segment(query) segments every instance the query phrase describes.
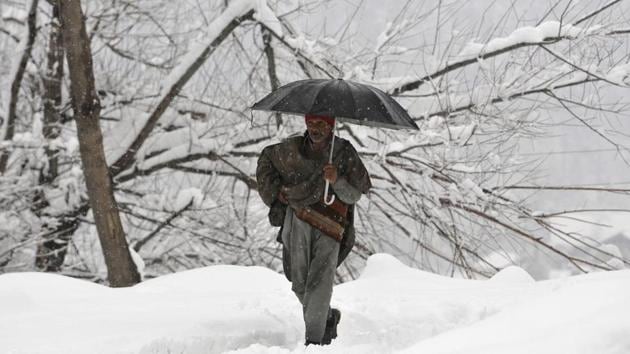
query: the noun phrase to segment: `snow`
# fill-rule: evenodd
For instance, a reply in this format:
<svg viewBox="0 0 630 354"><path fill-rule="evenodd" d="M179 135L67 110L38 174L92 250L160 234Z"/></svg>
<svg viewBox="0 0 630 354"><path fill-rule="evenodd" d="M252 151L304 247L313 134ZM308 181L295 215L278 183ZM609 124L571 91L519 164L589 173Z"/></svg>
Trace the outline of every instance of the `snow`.
<svg viewBox="0 0 630 354"><path fill-rule="evenodd" d="M511 283L533 283L534 279L525 271L521 268L514 266L508 266L493 276L493 277L488 280L492 282Z"/></svg>
<svg viewBox="0 0 630 354"><path fill-rule="evenodd" d="M28 31L24 30L21 34L20 40L15 51L17 54L9 65L8 83L12 83L16 80L22 58L27 51L28 39L29 36ZM7 84L5 87L5 92L0 92L0 109L2 109L4 115L9 115L9 110L10 102L13 98L11 92L11 84ZM5 118L0 121L0 141L8 140L6 138L8 126L7 125L8 120ZM25 8L31 9L33 0L29 0ZM4 15L8 16L8 12Z"/></svg>
<svg viewBox="0 0 630 354"><path fill-rule="evenodd" d="M86 200L87 196L85 193L84 183L84 177L83 170L78 166L74 166L57 179L57 185L51 188L44 189L44 192L49 205L43 210L50 215L58 215L66 212L70 212L80 205L83 200Z"/></svg>
<svg viewBox="0 0 630 354"><path fill-rule="evenodd" d="M200 189L196 188L187 188L182 190L178 193L177 197L173 206L173 211L178 211L184 208L192 202L193 207L199 207L204 199L204 193Z"/></svg>
<svg viewBox="0 0 630 354"><path fill-rule="evenodd" d="M335 286L332 303L342 311L338 339L329 347L303 347L303 328L300 306L290 289L290 283L281 275L263 267L214 266L177 273L149 280L130 288L109 288L85 281L52 274L36 273L11 273L0 276L0 353L358 353L578 353L618 354L630 352L630 306L627 301L630 285L630 270L596 273L540 282L536 282L522 269L512 266L506 268L489 280L471 280L447 278L408 267L389 254L377 254L370 257L360 279Z"/></svg>
<svg viewBox="0 0 630 354"><path fill-rule="evenodd" d="M273 11L269 7L266 0L256 0L256 2L254 18L262 23L270 29L277 35L281 37L283 36L282 28L280 22Z"/></svg>
<svg viewBox="0 0 630 354"><path fill-rule="evenodd" d="M262 0L236 0L230 2L228 7L215 19L209 25L206 29L201 41L192 45L189 49L187 54L180 60L178 64L163 81L162 85L161 93L159 101L161 101L181 79L197 60L202 57L204 53L214 40L220 35L222 30L234 19L261 5Z"/></svg>
<svg viewBox="0 0 630 354"><path fill-rule="evenodd" d="M182 144L191 140L198 141L197 133L193 132L191 127L185 127L187 128L182 128L171 131L158 131L148 138L138 152L138 159L143 160L145 156L153 155L157 152L162 152Z"/></svg>
<svg viewBox="0 0 630 354"><path fill-rule="evenodd" d="M485 44L471 42L459 53L458 57L472 57L481 56L485 54L503 49L521 43L538 43L543 42L545 38L556 37L566 37L573 38L577 37L581 34L585 33L584 29L567 24L563 24L557 21L546 21L535 27L529 26L522 27L515 30L509 35L505 37L498 37L491 40Z"/></svg>
<svg viewBox="0 0 630 354"><path fill-rule="evenodd" d="M486 195L483 191L481 187L469 178L465 178L461 183L461 186L470 193L481 199L486 199ZM459 164L458 166L459 168L463 165Z"/></svg>
<svg viewBox="0 0 630 354"><path fill-rule="evenodd" d="M446 143L464 144L469 140L476 128L476 124L454 125L446 126L444 118L435 116L428 120L427 124L422 126L421 130L411 134L407 132L401 134L400 138L405 140L394 140L397 138L390 138L391 142L382 144L378 150L369 149L358 147L357 151L367 154L376 154L381 161L386 155L397 154L407 154L411 152L415 152L418 148L431 144ZM369 136L370 128L356 126L352 126L354 135L362 139ZM454 164L458 170L465 172L477 172L477 168L465 166L461 164ZM414 159L425 159L425 156L419 154L413 155Z"/></svg>
<svg viewBox="0 0 630 354"><path fill-rule="evenodd" d="M388 92L401 85L407 82L413 81L417 79L417 76L413 75L395 76L390 76L374 78L371 73L371 67L357 65L346 72L343 78L346 80L351 80L373 86L378 88L385 92ZM408 48L393 46L388 46L383 53L392 54L408 51Z"/></svg>
<svg viewBox="0 0 630 354"><path fill-rule="evenodd" d="M430 76L434 73L438 72L446 67L462 61L469 60L473 58L477 58L481 67L485 65L480 58L486 54L502 50L518 44L534 44L544 42L545 38L560 37L572 39L582 36L598 34L602 27L599 25L594 25L588 28L582 28L566 23L562 23L558 21L547 21L535 26L524 26L516 29L506 36L493 38L484 43L480 43L473 39L463 47L460 52L454 55L445 63L441 60L437 58L427 57L424 63L426 75ZM610 81L619 82L619 79L627 78L627 70L621 69L610 72ZM406 83L418 81L418 76L409 78L400 78L395 86L390 87L388 90L404 85ZM377 44L387 38L382 35L377 40ZM418 117L423 115L416 114ZM478 87L475 91L479 91Z"/></svg>
<svg viewBox="0 0 630 354"><path fill-rule="evenodd" d="M210 23L204 31L204 35L191 45L186 54L180 59L178 63L161 82L159 95L155 100L156 104L165 100L172 91L191 69L197 61L205 55L208 49L221 32L232 20L243 15L252 9L260 11L257 18L275 28L280 27L277 18L272 25L274 16L264 0L236 0L230 2L228 7L216 18ZM107 153L108 164L112 164L125 152L148 122L152 115L145 113L140 113L139 115L129 116L124 119L116 126L114 133L108 136L115 136L118 142L105 141L105 146L112 147Z"/></svg>
<svg viewBox="0 0 630 354"><path fill-rule="evenodd" d="M13 20L21 23L26 21L28 14L25 9L30 7L24 5L24 9L16 6L7 6L0 9L2 10L0 13L0 19L5 21L9 20Z"/></svg>
<svg viewBox="0 0 630 354"><path fill-rule="evenodd" d="M406 27L408 24L407 20L402 20L394 26L392 22L388 22L384 31L379 34L376 40L376 43L374 51L379 53L381 50L392 38L400 33L404 27Z"/></svg>
<svg viewBox="0 0 630 354"><path fill-rule="evenodd" d="M630 86L630 63L626 63L628 64L621 65L614 67L607 73L605 78L610 81L619 85Z"/></svg>
<svg viewBox="0 0 630 354"><path fill-rule="evenodd" d="M144 125L146 125L150 115L146 112L134 109L124 109L122 115L121 120L110 130L106 131L104 135L104 143L106 158L108 165L111 165L124 154L136 138Z"/></svg>
<svg viewBox="0 0 630 354"><path fill-rule="evenodd" d="M480 172L479 168L474 166L463 163L454 163L449 166L450 170L463 173L476 173ZM469 187L473 187L474 186L468 185L467 188ZM478 194L480 194L475 190L474 192Z"/></svg>
<svg viewBox="0 0 630 354"><path fill-rule="evenodd" d="M315 61L316 63L320 64L317 58L317 40L309 40L304 34L300 32L295 37L287 36L283 37L286 43L296 50L301 52L310 59Z"/></svg>
<svg viewBox="0 0 630 354"><path fill-rule="evenodd" d="M580 235L597 235L599 240L606 240L618 235L626 235L630 238L630 219L627 212L609 212L605 213L585 212L577 214L579 218L567 218L559 217L549 218L549 220L554 222L556 226L560 228L565 232Z"/></svg>
<svg viewBox="0 0 630 354"><path fill-rule="evenodd" d="M128 247L130 254L135 265L137 270L141 277L141 279L145 279L144 278L145 263L142 258L132 247Z"/></svg>
<svg viewBox="0 0 630 354"><path fill-rule="evenodd" d="M158 165L167 163L174 160L184 159L191 155L202 154L209 154L213 152L219 153L223 152L226 147L229 149L229 144L222 144L215 139L208 138L206 139L197 139L195 135L191 135L189 141L183 140L176 146L160 154L145 160L141 159L140 160L137 165L138 169L143 170L147 170Z"/></svg>

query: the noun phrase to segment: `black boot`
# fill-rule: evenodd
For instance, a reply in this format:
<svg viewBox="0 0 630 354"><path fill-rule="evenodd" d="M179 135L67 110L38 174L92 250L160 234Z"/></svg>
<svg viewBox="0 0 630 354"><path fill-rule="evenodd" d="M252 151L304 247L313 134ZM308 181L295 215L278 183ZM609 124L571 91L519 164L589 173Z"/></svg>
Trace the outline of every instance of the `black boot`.
<svg viewBox="0 0 630 354"><path fill-rule="evenodd" d="M340 321L341 315L340 310L333 308L331 311L326 323L326 327L324 335L322 339L322 344L326 345L331 343L333 339L337 338L337 326Z"/></svg>

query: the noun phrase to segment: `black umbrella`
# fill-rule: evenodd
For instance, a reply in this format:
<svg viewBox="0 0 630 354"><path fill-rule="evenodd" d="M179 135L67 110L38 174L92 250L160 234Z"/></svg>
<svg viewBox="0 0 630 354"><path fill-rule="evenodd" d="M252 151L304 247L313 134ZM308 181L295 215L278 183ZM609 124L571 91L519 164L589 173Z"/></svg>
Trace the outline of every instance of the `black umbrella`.
<svg viewBox="0 0 630 354"><path fill-rule="evenodd" d="M307 114L333 116L340 121L357 124L395 129L405 128L418 130L417 126L408 114L397 102L384 92L374 87L367 85L340 79L310 79L292 82L279 88L266 96L251 107L254 110L270 111L302 115Z"/></svg>
<svg viewBox="0 0 630 354"><path fill-rule="evenodd" d="M394 129L401 129L405 128L418 130L417 126L405 110L397 102L384 92L374 87L367 85L341 79L308 79L293 82L283 86L272 92L253 105L250 109L302 115L308 114L334 117L340 121L356 124ZM325 196L325 202L330 205L334 200L334 195L328 200L329 181L326 181ZM332 154L334 146L334 130L331 145L329 163L332 163Z"/></svg>

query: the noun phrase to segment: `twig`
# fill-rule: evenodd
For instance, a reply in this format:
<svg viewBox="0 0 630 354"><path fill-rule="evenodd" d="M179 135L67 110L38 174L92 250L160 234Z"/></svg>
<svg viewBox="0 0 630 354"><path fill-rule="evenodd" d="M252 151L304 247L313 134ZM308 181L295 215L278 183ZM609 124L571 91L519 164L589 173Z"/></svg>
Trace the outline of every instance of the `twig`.
<svg viewBox="0 0 630 354"><path fill-rule="evenodd" d="M140 240L133 245L133 249L137 252L148 242L152 239L165 227L171 224L172 221L178 217L185 211L189 209L193 204L193 199L189 203L179 210L171 214L168 218L158 225L156 229Z"/></svg>

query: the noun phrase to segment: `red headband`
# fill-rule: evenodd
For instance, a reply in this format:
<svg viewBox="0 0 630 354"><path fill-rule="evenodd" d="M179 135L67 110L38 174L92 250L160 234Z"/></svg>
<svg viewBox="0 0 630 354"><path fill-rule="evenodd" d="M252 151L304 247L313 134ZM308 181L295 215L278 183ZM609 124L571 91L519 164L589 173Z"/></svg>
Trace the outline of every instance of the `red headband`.
<svg viewBox="0 0 630 354"><path fill-rule="evenodd" d="M317 115L307 114L305 116L305 122L318 119L325 121L328 125L333 126L334 126L335 122L335 118L333 117L321 115Z"/></svg>

